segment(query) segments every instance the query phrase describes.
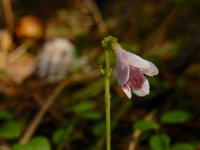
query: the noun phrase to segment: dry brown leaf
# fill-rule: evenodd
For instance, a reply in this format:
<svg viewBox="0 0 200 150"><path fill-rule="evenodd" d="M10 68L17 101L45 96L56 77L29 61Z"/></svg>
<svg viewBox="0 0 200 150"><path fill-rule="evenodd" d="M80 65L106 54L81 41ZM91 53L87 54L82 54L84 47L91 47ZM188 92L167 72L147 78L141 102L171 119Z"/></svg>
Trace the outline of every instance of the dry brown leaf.
<svg viewBox="0 0 200 150"><path fill-rule="evenodd" d="M29 55L27 57L23 56L11 63L7 65L7 66L6 70L10 77L15 83L19 84L23 82L27 77L31 75L35 68L36 59L33 56Z"/></svg>

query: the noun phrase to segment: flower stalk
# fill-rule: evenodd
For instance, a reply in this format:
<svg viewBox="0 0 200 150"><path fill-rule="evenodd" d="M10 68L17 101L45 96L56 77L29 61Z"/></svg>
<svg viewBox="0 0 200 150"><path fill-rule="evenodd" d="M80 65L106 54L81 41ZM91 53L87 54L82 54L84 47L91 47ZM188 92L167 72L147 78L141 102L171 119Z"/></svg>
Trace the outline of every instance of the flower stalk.
<svg viewBox="0 0 200 150"><path fill-rule="evenodd" d="M105 79L105 106L106 122L106 149L109 150L111 149L111 129L110 125L111 127L110 114L110 71L111 73L110 69L111 71L110 65L109 54L108 50L105 50L105 62L106 64L104 81Z"/></svg>
<svg viewBox="0 0 200 150"><path fill-rule="evenodd" d="M109 51L112 50L112 43L116 41L116 39L110 36L108 37L107 37L102 41L102 45L105 51L105 69L104 74L105 90L105 106L106 122L106 150L111 150L111 127L110 110L110 98L111 100L110 91L110 78L112 70L112 67L111 69L110 64Z"/></svg>

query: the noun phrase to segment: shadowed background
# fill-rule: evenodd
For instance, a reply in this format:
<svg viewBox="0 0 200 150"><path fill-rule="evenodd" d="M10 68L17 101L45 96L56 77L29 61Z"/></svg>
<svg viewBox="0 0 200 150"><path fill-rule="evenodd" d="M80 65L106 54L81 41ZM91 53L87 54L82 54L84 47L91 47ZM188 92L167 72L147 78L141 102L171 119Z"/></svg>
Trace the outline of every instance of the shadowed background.
<svg viewBox="0 0 200 150"><path fill-rule="evenodd" d="M111 79L111 109L112 131L112 150L165 150L169 149L176 150L198 150L200 146L200 108L200 62L200 0L176 0L162 1L150 0L146 1L136 0L82 0L50 0L46 1L34 0L0 0L0 149L28 150L32 149L51 150L100 150L105 149L105 138L104 91L104 83L99 68L104 66L104 55L101 45L101 41L107 34L117 37L120 44L126 49L156 64L160 72L157 77L148 77L151 88L150 94L145 97L133 96L132 100L128 100L118 84L114 72ZM113 69L115 65L114 56L111 52L111 62Z"/></svg>

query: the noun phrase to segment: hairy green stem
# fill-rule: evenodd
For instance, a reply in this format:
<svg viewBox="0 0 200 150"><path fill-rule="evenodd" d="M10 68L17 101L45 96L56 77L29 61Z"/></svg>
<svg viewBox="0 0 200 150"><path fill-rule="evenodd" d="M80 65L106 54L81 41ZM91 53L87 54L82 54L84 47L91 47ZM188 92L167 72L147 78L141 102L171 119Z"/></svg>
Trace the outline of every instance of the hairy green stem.
<svg viewBox="0 0 200 150"><path fill-rule="evenodd" d="M110 112L110 77L112 70L110 66L109 51L112 51L113 49L113 45L117 43L117 39L111 36L108 36L107 38L106 36L102 42L102 45L105 51L105 70L101 72L105 73L104 74L105 86L105 105L106 121L106 150L111 150L111 129Z"/></svg>
<svg viewBox="0 0 200 150"><path fill-rule="evenodd" d="M106 150L111 150L111 129L110 125L111 127L110 114L110 78L111 70L110 65L109 54L108 50L105 50L105 61L106 65L105 72L105 105L106 121Z"/></svg>

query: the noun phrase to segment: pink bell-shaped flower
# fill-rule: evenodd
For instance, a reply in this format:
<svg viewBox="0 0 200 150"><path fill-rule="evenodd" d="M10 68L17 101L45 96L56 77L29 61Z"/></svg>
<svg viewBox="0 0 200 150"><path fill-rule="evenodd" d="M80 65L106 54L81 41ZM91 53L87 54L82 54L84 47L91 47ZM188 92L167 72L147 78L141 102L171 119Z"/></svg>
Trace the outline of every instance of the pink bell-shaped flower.
<svg viewBox="0 0 200 150"><path fill-rule="evenodd" d="M132 97L132 92L139 96L145 96L149 94L149 90L150 88L149 83L144 74L151 76L156 75L159 73L158 69L152 62L145 60L138 56L125 50L117 43L113 45L113 48L115 52L116 60L116 71L118 82L129 99Z"/></svg>

